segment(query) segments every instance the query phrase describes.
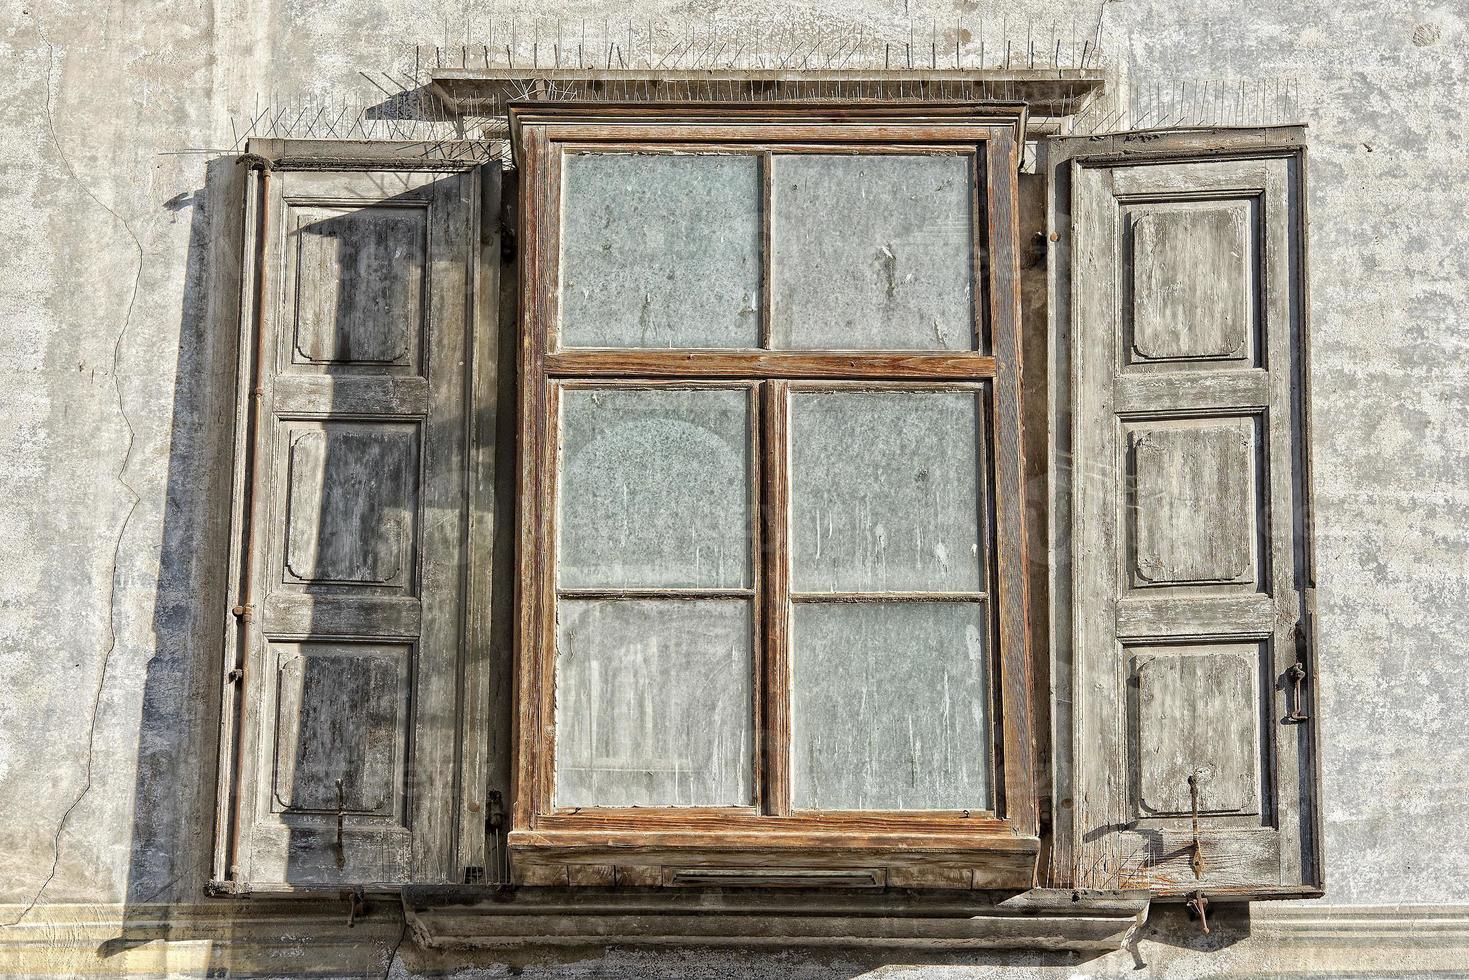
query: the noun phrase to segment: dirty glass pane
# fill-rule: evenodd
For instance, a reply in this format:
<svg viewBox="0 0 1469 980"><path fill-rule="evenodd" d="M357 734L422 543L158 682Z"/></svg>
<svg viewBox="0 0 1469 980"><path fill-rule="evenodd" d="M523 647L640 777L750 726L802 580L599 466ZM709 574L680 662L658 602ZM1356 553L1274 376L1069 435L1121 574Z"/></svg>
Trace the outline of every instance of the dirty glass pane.
<svg viewBox="0 0 1469 980"><path fill-rule="evenodd" d="M774 157L772 171L772 347L805 349L969 350L974 348L972 162L966 155L786 155Z"/></svg>
<svg viewBox="0 0 1469 980"><path fill-rule="evenodd" d="M750 805L753 801L753 667L751 604L746 600L562 600L559 607L556 676L556 805L561 806L693 806Z"/></svg>
<svg viewBox="0 0 1469 980"><path fill-rule="evenodd" d="M750 413L747 389L693 389L567 388L562 393L559 583L560 587L745 587L751 582Z"/></svg>
<svg viewBox="0 0 1469 980"><path fill-rule="evenodd" d="M855 391L851 392L796 392L792 398L792 484L793 587L797 592L862 591L978 591L983 585L980 539L981 417L976 393L961 391Z"/></svg>
<svg viewBox="0 0 1469 980"><path fill-rule="evenodd" d="M565 157L561 270L561 344L570 347L678 347L751 348L759 346L760 242L760 182L757 158L751 155L592 153Z"/></svg>
<svg viewBox="0 0 1469 980"><path fill-rule="evenodd" d="M990 809L990 757L984 603L961 602L799 602L794 608L792 666L793 680L792 733L793 803L797 809Z"/></svg>

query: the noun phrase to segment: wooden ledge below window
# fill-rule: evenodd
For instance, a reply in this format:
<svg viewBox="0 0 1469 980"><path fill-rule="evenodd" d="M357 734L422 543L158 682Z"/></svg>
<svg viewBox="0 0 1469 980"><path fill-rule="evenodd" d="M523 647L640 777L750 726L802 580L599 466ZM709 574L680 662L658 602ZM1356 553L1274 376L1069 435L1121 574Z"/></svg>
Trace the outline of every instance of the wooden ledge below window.
<svg viewBox="0 0 1469 980"><path fill-rule="evenodd" d="M798 833L754 830L689 832L667 831L537 829L510 832L507 842L513 881L516 885L674 887L722 882L745 886L817 884L836 887L875 888L879 887L1027 890L1034 883L1039 839L1006 833L985 834L927 831L867 833L835 831Z"/></svg>
<svg viewBox="0 0 1469 980"><path fill-rule="evenodd" d="M417 942L429 948L457 948L586 944L863 946L943 949L994 948L1099 951L1121 949L1147 917L1149 893L1034 889L1018 893L889 890L866 892L795 889L634 889L461 886L406 886L403 890L404 914Z"/></svg>

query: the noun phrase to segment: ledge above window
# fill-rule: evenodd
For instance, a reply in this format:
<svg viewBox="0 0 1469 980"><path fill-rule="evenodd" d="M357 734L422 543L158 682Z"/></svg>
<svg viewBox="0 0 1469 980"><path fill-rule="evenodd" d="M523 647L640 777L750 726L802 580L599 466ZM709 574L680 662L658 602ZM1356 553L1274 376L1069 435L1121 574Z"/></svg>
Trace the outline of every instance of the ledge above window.
<svg viewBox="0 0 1469 980"><path fill-rule="evenodd" d="M459 68L441 67L432 70L430 88L450 112L480 115L502 115L510 102L541 98L577 102L659 101L680 102L761 102L781 100L866 102L884 100L951 102L997 101L1026 102L1033 117L1060 117L1079 112L1103 91L1105 75L1099 68L839 70L754 69L649 71L645 69L537 68L474 67L472 61Z"/></svg>

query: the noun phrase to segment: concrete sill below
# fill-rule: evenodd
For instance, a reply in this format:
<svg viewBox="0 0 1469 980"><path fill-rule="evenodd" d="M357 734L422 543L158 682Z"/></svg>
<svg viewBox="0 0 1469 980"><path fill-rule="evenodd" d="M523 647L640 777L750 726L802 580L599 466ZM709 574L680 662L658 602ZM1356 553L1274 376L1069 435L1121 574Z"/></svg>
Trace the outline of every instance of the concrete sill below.
<svg viewBox="0 0 1469 980"><path fill-rule="evenodd" d="M404 886L404 915L419 945L440 949L593 944L689 945L871 946L940 949L1015 949L1105 951L1123 948L1148 915L1150 893L1038 889L1012 894L896 891L849 893L787 889L635 889L455 886Z"/></svg>

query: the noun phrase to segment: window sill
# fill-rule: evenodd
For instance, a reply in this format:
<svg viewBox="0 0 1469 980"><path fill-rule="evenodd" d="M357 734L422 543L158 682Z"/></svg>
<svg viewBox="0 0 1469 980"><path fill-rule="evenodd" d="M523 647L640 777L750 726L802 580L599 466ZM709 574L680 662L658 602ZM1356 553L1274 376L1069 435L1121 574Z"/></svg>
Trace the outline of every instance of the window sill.
<svg viewBox="0 0 1469 980"><path fill-rule="evenodd" d="M898 891L872 893L785 889L667 889L497 888L490 886L408 886L403 889L404 914L418 941L429 948L457 948L618 943L648 945L750 945L863 946L945 949L996 948L1103 951L1121 949L1147 917L1149 893L1035 889L1016 894Z"/></svg>
<svg viewBox="0 0 1469 980"><path fill-rule="evenodd" d="M1022 890L1032 886L1040 840L1008 833L900 832L865 833L844 832L557 830L515 830L508 835L508 848L515 885L672 886L707 882L695 880L711 870L727 876L732 883L754 885L794 879L792 873L839 872L849 877L849 887L925 887Z"/></svg>

